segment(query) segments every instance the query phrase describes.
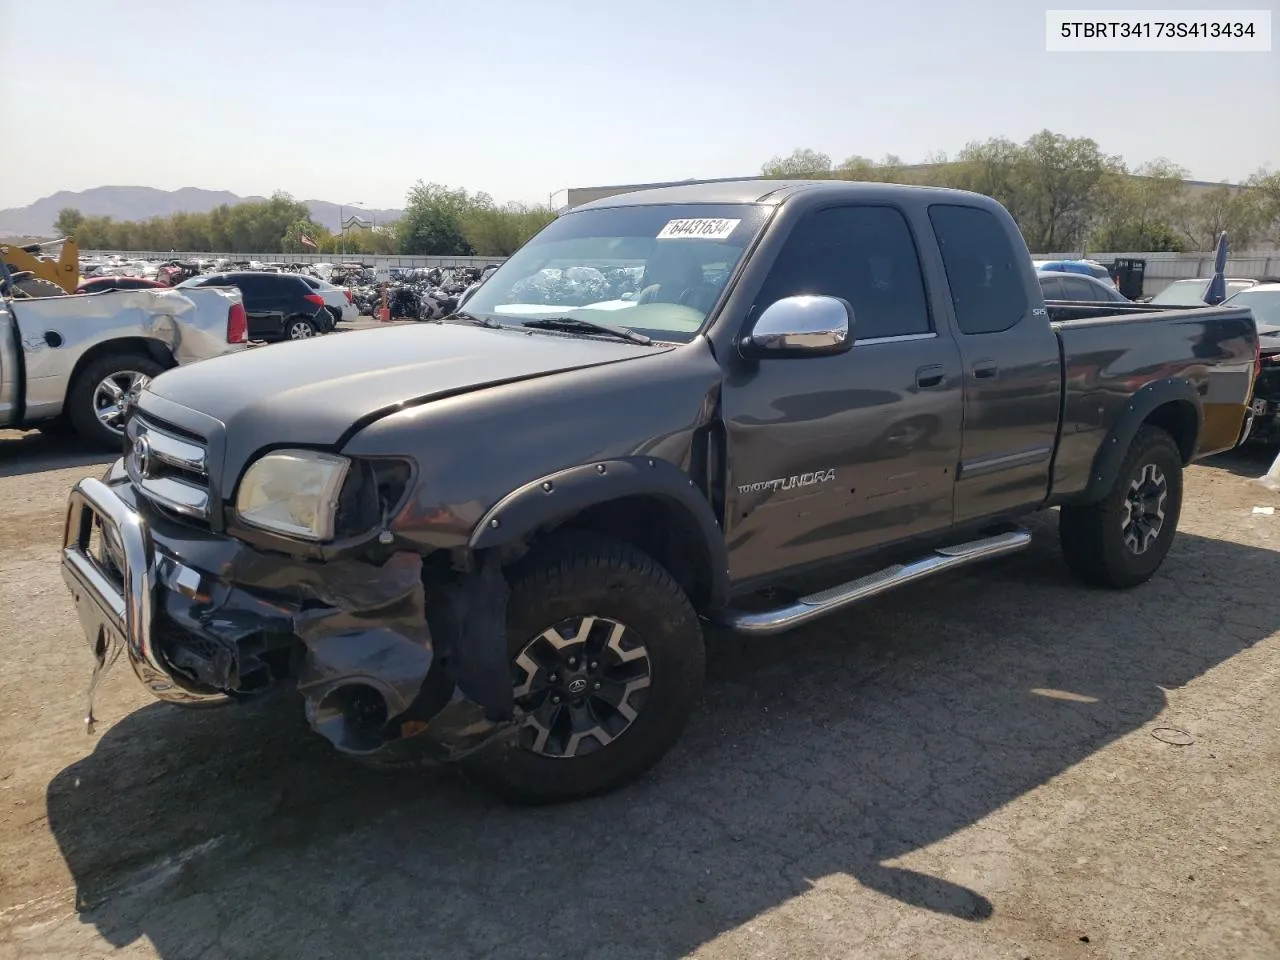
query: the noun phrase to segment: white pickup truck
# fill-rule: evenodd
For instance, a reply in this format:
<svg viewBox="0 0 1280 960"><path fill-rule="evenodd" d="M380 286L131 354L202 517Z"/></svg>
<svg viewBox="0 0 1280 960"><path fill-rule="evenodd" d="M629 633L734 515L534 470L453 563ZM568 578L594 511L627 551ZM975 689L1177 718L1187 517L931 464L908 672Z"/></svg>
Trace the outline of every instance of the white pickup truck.
<svg viewBox="0 0 1280 960"><path fill-rule="evenodd" d="M0 427L69 427L99 447L119 450L123 438L123 399L169 368L240 351L248 345L246 314L238 289L211 287L195 289L143 289L65 296L0 299Z"/></svg>

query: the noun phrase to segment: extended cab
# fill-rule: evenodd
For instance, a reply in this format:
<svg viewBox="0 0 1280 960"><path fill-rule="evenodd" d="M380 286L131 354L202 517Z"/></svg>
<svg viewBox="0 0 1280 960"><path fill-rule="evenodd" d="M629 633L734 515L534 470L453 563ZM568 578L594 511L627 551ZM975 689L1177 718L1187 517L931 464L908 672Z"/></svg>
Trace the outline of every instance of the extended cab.
<svg viewBox="0 0 1280 960"><path fill-rule="evenodd" d="M104 449L120 450L123 442L123 397L169 368L244 350L246 343L246 318L239 293L233 289L179 291L167 289L124 289L66 296L0 298L0 427L33 427L70 426L90 442Z"/></svg>
<svg viewBox="0 0 1280 960"><path fill-rule="evenodd" d="M379 765L456 758L496 789L523 800L560 800L612 788L638 775L668 750L689 718L704 674L703 621L754 634L777 633L900 585L1028 546L1021 516L1060 506L1061 543L1071 570L1090 584L1129 589L1150 578L1167 556L1180 513L1184 465L1237 443L1256 369L1258 339L1249 309L1211 308L1110 314L1104 306L1046 307L1027 248L1009 214L992 199L964 192L875 184L748 181L658 189L600 200L558 218L509 259L445 321L319 339L212 361L159 376L138 396L126 429L133 449L102 478L81 480L70 496L63 569L100 672L120 649L157 698L183 704L241 701L289 683L302 694L310 724L343 752Z"/></svg>

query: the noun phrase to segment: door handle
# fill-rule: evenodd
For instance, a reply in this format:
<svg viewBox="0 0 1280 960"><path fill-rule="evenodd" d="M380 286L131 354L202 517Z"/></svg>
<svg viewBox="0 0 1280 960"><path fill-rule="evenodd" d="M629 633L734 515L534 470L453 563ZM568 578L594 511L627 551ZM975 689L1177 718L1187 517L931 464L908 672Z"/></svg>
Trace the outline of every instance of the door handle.
<svg viewBox="0 0 1280 960"><path fill-rule="evenodd" d="M995 360L980 360L974 362L971 369L974 379L995 379L998 375L998 366Z"/></svg>
<svg viewBox="0 0 1280 960"><path fill-rule="evenodd" d="M916 384L918 388L923 389L935 388L944 385L946 381L945 368L941 365L927 365L916 370Z"/></svg>

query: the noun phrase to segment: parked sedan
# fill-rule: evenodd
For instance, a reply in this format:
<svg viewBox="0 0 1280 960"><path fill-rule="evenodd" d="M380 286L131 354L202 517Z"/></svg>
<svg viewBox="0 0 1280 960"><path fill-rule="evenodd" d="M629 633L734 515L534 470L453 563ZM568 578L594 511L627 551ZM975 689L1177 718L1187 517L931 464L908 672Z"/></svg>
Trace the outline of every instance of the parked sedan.
<svg viewBox="0 0 1280 960"><path fill-rule="evenodd" d="M254 340L298 340L333 331L334 321L322 296L311 288L299 275L248 271L196 276L180 284L178 288L217 286L234 286L241 291L248 320L249 337Z"/></svg>
<svg viewBox="0 0 1280 960"><path fill-rule="evenodd" d="M1045 300L1050 301L1065 301L1091 303L1123 303L1130 302L1109 282L1105 282L1092 276L1074 272L1060 272L1041 270L1037 275Z"/></svg>
<svg viewBox="0 0 1280 960"><path fill-rule="evenodd" d="M355 304L350 290L333 284L322 279L300 274L301 279L315 292L323 298L326 308L333 318L334 323L341 322L353 322L359 318L359 309Z"/></svg>

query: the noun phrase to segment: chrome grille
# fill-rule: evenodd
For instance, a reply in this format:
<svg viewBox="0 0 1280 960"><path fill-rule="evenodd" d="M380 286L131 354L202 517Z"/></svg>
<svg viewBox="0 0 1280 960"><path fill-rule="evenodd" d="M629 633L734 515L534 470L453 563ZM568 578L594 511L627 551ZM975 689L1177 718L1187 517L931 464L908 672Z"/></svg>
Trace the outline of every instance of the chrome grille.
<svg viewBox="0 0 1280 960"><path fill-rule="evenodd" d="M125 463L131 482L137 491L159 507L188 518L208 520L210 512L206 446L136 411L129 421L127 432L131 445Z"/></svg>

